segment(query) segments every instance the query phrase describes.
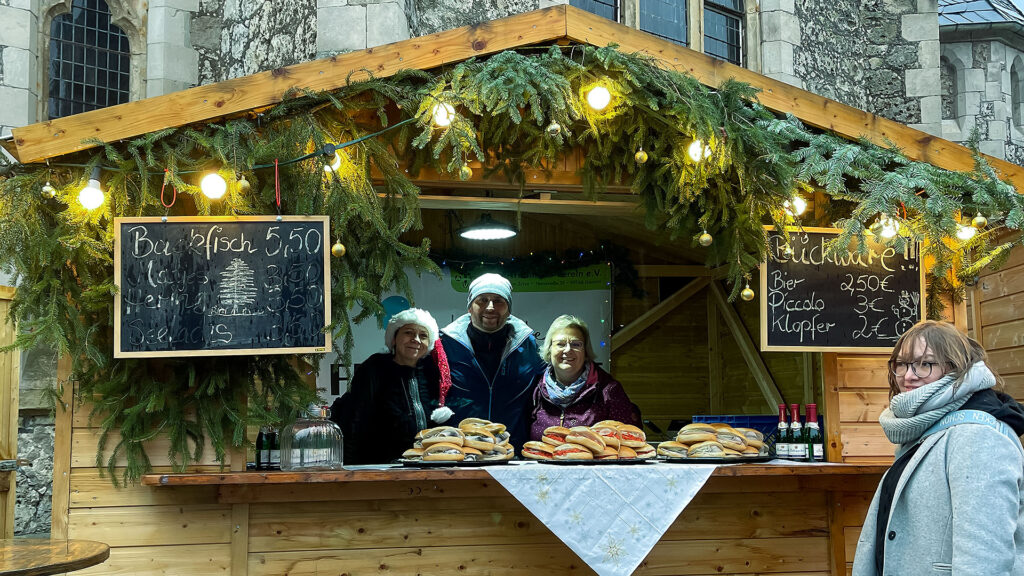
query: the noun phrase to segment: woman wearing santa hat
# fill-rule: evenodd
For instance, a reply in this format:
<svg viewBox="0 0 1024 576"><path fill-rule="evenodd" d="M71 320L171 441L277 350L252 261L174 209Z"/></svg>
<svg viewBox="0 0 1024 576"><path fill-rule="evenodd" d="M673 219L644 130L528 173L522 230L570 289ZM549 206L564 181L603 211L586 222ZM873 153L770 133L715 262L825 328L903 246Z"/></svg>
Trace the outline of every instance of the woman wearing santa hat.
<svg viewBox="0 0 1024 576"><path fill-rule="evenodd" d="M357 367L348 391L332 405L331 417L342 429L344 437L344 464L387 463L397 458L411 445L417 431L433 426L430 418L450 384L446 358L438 340L438 327L433 317L426 310L411 308L393 315L387 325L384 340L389 352L373 354Z"/></svg>

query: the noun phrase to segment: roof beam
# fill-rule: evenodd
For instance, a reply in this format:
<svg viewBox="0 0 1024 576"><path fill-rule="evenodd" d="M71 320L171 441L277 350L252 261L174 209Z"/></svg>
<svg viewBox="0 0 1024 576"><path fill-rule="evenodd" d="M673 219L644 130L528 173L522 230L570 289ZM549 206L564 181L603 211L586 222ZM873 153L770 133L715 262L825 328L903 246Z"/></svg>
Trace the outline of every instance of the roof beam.
<svg viewBox="0 0 1024 576"><path fill-rule="evenodd" d="M516 211L524 213L617 217L621 217L639 214L637 203L629 202L545 199L526 199L427 195L419 194L419 205L423 209L504 211ZM384 199L386 194L378 194Z"/></svg>
<svg viewBox="0 0 1024 576"><path fill-rule="evenodd" d="M600 46L615 42L623 53L640 52L658 59L667 67L689 73L706 85L716 87L731 77L763 90L758 98L761 103L774 111L793 114L806 124L833 132L849 139L865 138L878 145L887 147L894 144L909 158L950 170L969 171L974 169L973 155L969 149L961 145L778 81L752 71L669 42L657 39L646 33L620 25L577 8L567 7L566 29L569 40ZM1024 192L1024 167L986 155L986 161L1014 183L1018 190Z"/></svg>

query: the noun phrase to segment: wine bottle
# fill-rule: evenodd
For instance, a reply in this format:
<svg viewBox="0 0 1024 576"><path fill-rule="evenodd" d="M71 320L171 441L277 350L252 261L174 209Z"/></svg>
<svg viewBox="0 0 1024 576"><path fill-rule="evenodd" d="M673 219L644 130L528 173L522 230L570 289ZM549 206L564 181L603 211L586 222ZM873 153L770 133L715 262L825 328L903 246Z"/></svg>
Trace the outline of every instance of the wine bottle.
<svg viewBox="0 0 1024 576"><path fill-rule="evenodd" d="M256 470L266 470L269 463L269 447L267 435L268 429L265 425L259 429L259 430L255 443L255 466Z"/></svg>
<svg viewBox="0 0 1024 576"><path fill-rule="evenodd" d="M823 436L818 426L817 411L816 404L806 404L806 425L804 428L804 437L807 454L806 461L813 462L820 462L824 460L824 453Z"/></svg>
<svg viewBox="0 0 1024 576"><path fill-rule="evenodd" d="M789 431L786 421L786 404L779 404L779 420L776 432L777 436L775 444L776 458L787 459L789 456L789 443L788 439Z"/></svg>
<svg viewBox="0 0 1024 576"><path fill-rule="evenodd" d="M803 442L803 435L799 412L799 404L790 404L790 413L791 419L789 427L789 436L790 440L789 449L789 459L794 460L805 460L806 456L806 446Z"/></svg>
<svg viewBox="0 0 1024 576"><path fill-rule="evenodd" d="M280 440L278 432L276 428L271 427L268 434L269 438L268 442L269 448L268 465L268 469L275 470L279 470L281 462L280 457Z"/></svg>

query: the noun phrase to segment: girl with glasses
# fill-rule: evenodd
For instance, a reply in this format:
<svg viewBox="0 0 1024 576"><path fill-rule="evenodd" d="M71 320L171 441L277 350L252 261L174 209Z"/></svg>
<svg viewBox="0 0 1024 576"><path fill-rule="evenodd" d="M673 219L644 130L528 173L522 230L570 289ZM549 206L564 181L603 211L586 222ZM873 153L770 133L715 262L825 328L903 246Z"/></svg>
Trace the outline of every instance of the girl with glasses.
<svg viewBox="0 0 1024 576"><path fill-rule="evenodd" d="M1024 407L999 390L997 377L987 363L987 354L980 344L945 322L924 321L911 328L897 341L889 361L890 406L878 418L886 435L896 446L896 460L884 476L867 513L857 548L853 576L961 574L1024 575L1024 451L1018 437L1024 433Z"/></svg>
<svg viewBox="0 0 1024 576"><path fill-rule="evenodd" d="M552 426L589 426L604 420L615 420L634 426L641 426L640 410L629 400L620 383L594 363L595 355L591 346L589 330L585 322L575 316L561 315L553 321L540 348L540 355L547 368L536 380L533 395L533 408L530 429L530 440L541 441L545 429Z"/></svg>

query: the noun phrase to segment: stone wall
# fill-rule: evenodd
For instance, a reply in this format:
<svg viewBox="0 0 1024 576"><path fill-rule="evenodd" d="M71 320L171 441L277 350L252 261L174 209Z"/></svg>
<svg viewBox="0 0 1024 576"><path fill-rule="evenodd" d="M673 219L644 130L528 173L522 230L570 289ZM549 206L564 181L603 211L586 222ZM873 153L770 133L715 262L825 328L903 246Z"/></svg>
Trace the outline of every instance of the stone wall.
<svg viewBox="0 0 1024 576"><path fill-rule="evenodd" d="M38 57L38 36L35 32L38 27L37 15L38 5L37 0L0 0L0 100L3 104L0 108L0 137L9 135L11 128L35 122L37 118L37 107L39 92L35 78L35 63Z"/></svg>
<svg viewBox="0 0 1024 576"><path fill-rule="evenodd" d="M317 53L316 41L317 33L317 6L313 0L271 0L255 1L233 0L200 0L198 10L190 22L191 44L198 54L198 84L205 84L242 76L314 59ZM343 28L335 31L339 34L353 34L354 30Z"/></svg>
<svg viewBox="0 0 1024 576"><path fill-rule="evenodd" d="M16 475L15 535L20 536L49 534L51 524L51 497L53 466L54 436L54 418L50 413L40 415L24 414L18 417L18 457L30 462L31 466L19 468Z"/></svg>
<svg viewBox="0 0 1024 576"><path fill-rule="evenodd" d="M538 9L562 2L554 2L539 0L406 0L415 4L416 20L410 30L413 36L425 35L445 30L478 23Z"/></svg>

